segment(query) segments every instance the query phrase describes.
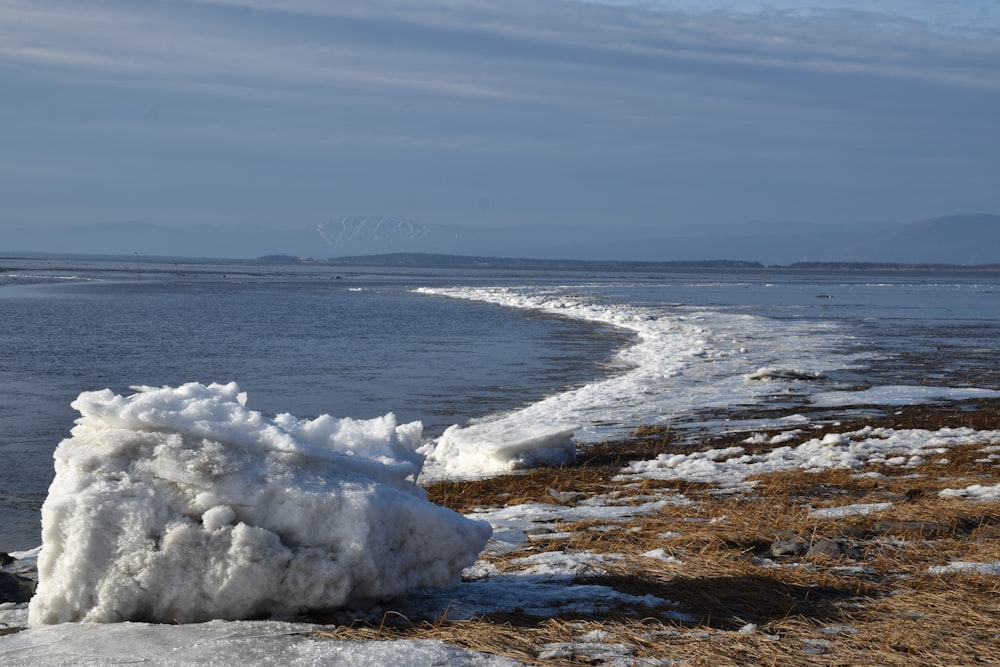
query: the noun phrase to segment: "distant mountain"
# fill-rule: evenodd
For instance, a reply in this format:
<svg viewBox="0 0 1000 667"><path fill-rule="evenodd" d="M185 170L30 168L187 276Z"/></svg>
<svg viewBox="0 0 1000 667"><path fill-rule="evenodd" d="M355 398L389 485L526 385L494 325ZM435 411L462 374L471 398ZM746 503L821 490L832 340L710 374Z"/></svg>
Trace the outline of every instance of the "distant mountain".
<svg viewBox="0 0 1000 667"><path fill-rule="evenodd" d="M674 227L668 230L624 225L614 228L549 225L525 225L497 228L480 228L417 223L394 218L344 218L319 227L333 257L401 253L420 253L536 259L662 262L730 260L756 261L773 265L807 261L979 264L1000 264L1000 215L972 214L937 218L909 224L867 223L850 224L754 223Z"/></svg>
<svg viewBox="0 0 1000 667"><path fill-rule="evenodd" d="M443 232L460 235L464 229L457 227L451 228L441 225L431 225L390 217L356 217L342 218L333 222L317 226L317 231L332 251L344 251L355 252L360 250L362 254L370 254L373 249L377 248L385 252L394 247L408 251L418 248L439 243Z"/></svg>
<svg viewBox="0 0 1000 667"><path fill-rule="evenodd" d="M327 243L331 256L363 255L397 253L426 253L452 255L486 255L494 257L521 257L541 259L593 259L592 255L609 242L636 240L655 232L649 229L628 227L611 228L599 228L577 225L534 224L503 227L470 227L454 225L419 223L403 219L383 217L346 217L317 227L318 231ZM560 250L569 245L578 249L584 256L577 257Z"/></svg>
<svg viewBox="0 0 1000 667"><path fill-rule="evenodd" d="M963 214L929 219L839 245L836 251L838 256L826 259L876 262L964 264L968 265L1000 263L1000 215L980 214Z"/></svg>
<svg viewBox="0 0 1000 667"><path fill-rule="evenodd" d="M839 242L877 231L888 232L894 228L890 225L817 225L786 223L755 223L674 227L669 230L626 224L611 228L602 228L579 225L517 225L506 227L472 227L418 223L397 218L351 217L321 225L318 229L328 243L332 257L403 253L423 253L468 256L512 257L533 259L661 262L731 260L759 261L771 265L816 258Z"/></svg>
<svg viewBox="0 0 1000 667"><path fill-rule="evenodd" d="M27 252L105 255L128 255L244 259L276 255L319 258L407 253L532 259L661 262L695 262L732 260L784 265L800 262L866 262L976 265L1000 263L1000 215L970 214L931 219L903 225L886 223L826 224L749 222L740 224L657 227L628 224L605 228L576 225L517 225L506 227L471 227L423 223L388 217L348 217L310 227L282 230L253 225L169 227L140 222L118 222L50 230L20 230L0 232L0 252Z"/></svg>
<svg viewBox="0 0 1000 667"><path fill-rule="evenodd" d="M550 270L620 270L624 271L663 270L682 268L725 269L766 269L759 262L731 260L654 262L646 261L626 261L558 259L541 259L452 255L421 253L391 253L331 258L329 261L341 266L401 266L481 268L508 268ZM289 258L271 258L286 262Z"/></svg>

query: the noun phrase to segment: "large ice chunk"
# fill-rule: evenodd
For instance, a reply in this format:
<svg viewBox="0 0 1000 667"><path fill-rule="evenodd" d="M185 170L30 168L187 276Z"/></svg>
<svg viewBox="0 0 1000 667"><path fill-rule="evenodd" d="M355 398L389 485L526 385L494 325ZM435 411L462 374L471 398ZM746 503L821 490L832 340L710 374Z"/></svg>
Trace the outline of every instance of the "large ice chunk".
<svg viewBox="0 0 1000 667"><path fill-rule="evenodd" d="M420 422L398 425L393 414L370 420L334 419L299 420L285 413L272 420L246 407L246 395L235 385L189 383L177 388L140 388L131 396L119 396L108 390L82 393L72 406L83 415L55 453L56 475L42 509L43 543L39 559L39 583L28 612L31 625L76 621L112 622L125 620L183 622L292 614L308 609L359 606L417 589L453 585L482 550L491 532L488 524L473 521L429 502L415 480L422 467Z"/></svg>

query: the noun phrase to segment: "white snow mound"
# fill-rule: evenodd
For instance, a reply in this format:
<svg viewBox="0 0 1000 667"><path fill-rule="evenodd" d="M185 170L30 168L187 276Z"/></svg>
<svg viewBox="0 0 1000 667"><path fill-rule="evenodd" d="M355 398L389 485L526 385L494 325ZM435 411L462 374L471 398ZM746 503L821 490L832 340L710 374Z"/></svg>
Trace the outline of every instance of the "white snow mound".
<svg viewBox="0 0 1000 667"><path fill-rule="evenodd" d="M572 440L577 426L553 425L535 430L533 423L519 423L516 414L498 420L462 427L450 426L436 442L425 446L421 451L427 455L429 466L425 479L475 479L531 468L570 464L576 460L576 443Z"/></svg>
<svg viewBox="0 0 1000 667"><path fill-rule="evenodd" d="M55 453L56 475L42 509L43 544L38 559L38 587L29 607L29 624L132 621L185 622L295 614L310 609L363 606L417 589L451 586L459 581L461 570L473 563L491 535L490 527L428 502L415 480L422 467L420 422L398 425L393 414L370 420L337 419L327 416L302 421L284 413L272 420L244 407L247 399L235 383L206 385L191 383L175 388L140 388L130 397L107 390L83 393L71 405L83 415Z"/></svg>

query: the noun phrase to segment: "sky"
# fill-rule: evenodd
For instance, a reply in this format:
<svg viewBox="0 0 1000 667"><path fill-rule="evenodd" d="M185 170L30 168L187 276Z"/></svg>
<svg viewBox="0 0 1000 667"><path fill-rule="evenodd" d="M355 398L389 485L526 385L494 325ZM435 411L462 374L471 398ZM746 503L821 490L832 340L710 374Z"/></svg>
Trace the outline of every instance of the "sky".
<svg viewBox="0 0 1000 667"><path fill-rule="evenodd" d="M959 212L1000 212L1000 7L991 0L775 0L765 3L712 0L504 0L368 0L364 3L308 0L0 0L0 231L134 220L168 226L257 224L298 230L345 216L386 215L430 223L501 226L522 223L670 226L767 221L822 223L916 220Z"/></svg>

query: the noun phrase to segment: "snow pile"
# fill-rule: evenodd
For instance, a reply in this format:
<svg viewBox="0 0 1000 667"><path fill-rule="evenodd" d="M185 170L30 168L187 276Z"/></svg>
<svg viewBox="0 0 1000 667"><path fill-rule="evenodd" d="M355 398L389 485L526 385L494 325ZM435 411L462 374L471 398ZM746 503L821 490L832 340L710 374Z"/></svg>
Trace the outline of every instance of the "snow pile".
<svg viewBox="0 0 1000 667"><path fill-rule="evenodd" d="M427 456L443 473L431 473L429 477L476 478L544 466L556 466L570 464L576 460L576 444L572 438L576 427L559 426L540 433L531 433L529 428L521 428L516 419L508 419L506 424L498 427L494 424L449 427L436 442L422 450Z"/></svg>
<svg viewBox="0 0 1000 667"><path fill-rule="evenodd" d="M421 469L420 422L398 425L393 414L365 421L328 417L302 421L284 413L271 420L245 407L246 397L233 382L227 385L190 383L177 388L144 388L125 398L108 390L82 393L72 406L83 415L55 453L56 475L42 509L43 545L38 559L39 585L28 612L31 625L76 621L114 622L128 620L182 622L257 617L268 614L294 614L310 608L359 606L421 588L452 586L489 540L491 528L428 502L415 480Z"/></svg>

